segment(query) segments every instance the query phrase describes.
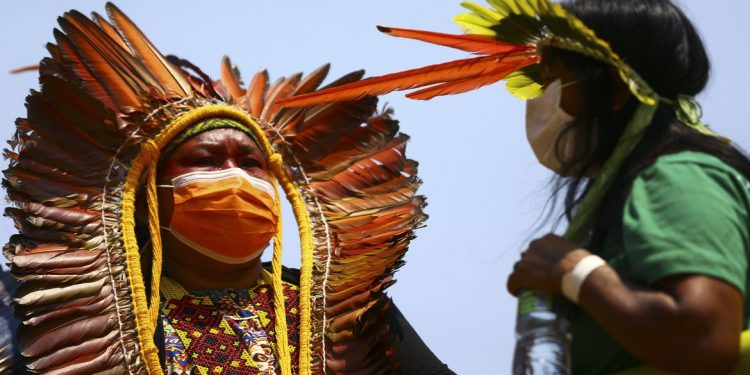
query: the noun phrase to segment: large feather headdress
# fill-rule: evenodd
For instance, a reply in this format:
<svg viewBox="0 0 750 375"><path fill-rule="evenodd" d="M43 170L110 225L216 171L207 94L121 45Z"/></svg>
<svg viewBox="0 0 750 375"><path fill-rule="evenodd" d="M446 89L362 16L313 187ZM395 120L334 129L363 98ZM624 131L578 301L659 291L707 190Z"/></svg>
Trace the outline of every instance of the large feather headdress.
<svg viewBox="0 0 750 375"><path fill-rule="evenodd" d="M55 42L48 45L50 56L40 61L40 89L27 97L28 117L17 120L17 130L5 155L11 161L4 182L12 207L5 212L13 218L19 231L4 248L14 275L23 282L14 295L16 315L23 321L18 331L18 347L32 372L56 374L111 373L162 373L153 339L158 302L159 256L155 253L151 285L145 285L134 227L135 190L153 185L160 150L180 131L207 118L228 118L241 122L253 131L269 161L270 169L291 203L299 226L302 249L300 293L301 336L300 373L389 372L397 365L386 327L389 301L384 292L390 285L416 228L424 222L424 198L415 193L419 185L416 162L405 157L406 137L388 111L376 113L377 98L368 96L352 101L288 109L279 100L313 91L326 79L327 65L304 77L300 73L271 83L265 70L255 74L248 86L243 85L238 71L227 58L223 61L220 81L214 81L188 62L163 56L122 12L111 3L106 6L111 22L96 14L89 18L74 10L59 19L60 29L54 31ZM280 283L280 239L274 249L274 278ZM363 72L350 73L327 87L359 81ZM364 359L354 364L339 360L356 350ZM283 298L275 298L277 314L283 311ZM282 357L282 373L290 372ZM151 240L159 240L157 226Z"/></svg>

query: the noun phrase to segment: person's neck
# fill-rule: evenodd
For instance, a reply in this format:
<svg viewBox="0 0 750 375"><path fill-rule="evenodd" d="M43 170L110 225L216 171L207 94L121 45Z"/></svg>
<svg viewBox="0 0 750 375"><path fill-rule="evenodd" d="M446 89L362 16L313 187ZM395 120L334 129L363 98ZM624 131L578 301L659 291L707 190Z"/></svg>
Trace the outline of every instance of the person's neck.
<svg viewBox="0 0 750 375"><path fill-rule="evenodd" d="M251 288L257 284L262 268L260 258L256 258L248 263L237 265L225 264L211 260L207 261L193 258L189 261L184 260L188 257L180 259L168 256L165 251L163 264L165 274L172 278L189 291L195 290L218 289L244 289Z"/></svg>

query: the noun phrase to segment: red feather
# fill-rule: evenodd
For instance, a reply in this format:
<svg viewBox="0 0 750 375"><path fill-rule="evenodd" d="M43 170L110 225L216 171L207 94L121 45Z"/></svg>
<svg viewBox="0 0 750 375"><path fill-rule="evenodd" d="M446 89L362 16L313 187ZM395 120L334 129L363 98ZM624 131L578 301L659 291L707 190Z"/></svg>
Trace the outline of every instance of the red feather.
<svg viewBox="0 0 750 375"><path fill-rule="evenodd" d="M449 47L477 54L486 55L492 55L510 52L533 51L535 47L531 46L511 44L494 38L490 36L474 35L465 35L447 34L428 31L378 26L378 30L391 36L412 39Z"/></svg>
<svg viewBox="0 0 750 375"><path fill-rule="evenodd" d="M521 69L526 66L538 63L538 59L533 56L527 57L524 61L520 61L516 64L508 64L498 65L496 71L465 79L447 82L410 93L406 95L408 98L418 100L428 100L438 96L459 94L477 89L484 86L492 84L501 80L513 72Z"/></svg>
<svg viewBox="0 0 750 375"><path fill-rule="evenodd" d="M535 55L535 52L523 51L513 51L504 53L458 60L424 67L367 79L349 84L321 90L313 93L282 100L279 102L287 106L305 106L325 102L355 100L370 95L380 95L395 91L405 90L435 84L463 80L497 72L500 65L517 67L520 61L526 60Z"/></svg>

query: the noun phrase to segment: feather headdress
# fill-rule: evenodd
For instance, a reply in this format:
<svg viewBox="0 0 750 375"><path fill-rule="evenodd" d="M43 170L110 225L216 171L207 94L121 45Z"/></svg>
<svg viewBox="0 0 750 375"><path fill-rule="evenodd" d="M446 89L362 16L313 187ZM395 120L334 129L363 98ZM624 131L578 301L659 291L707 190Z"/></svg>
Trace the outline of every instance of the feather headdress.
<svg viewBox="0 0 750 375"><path fill-rule="evenodd" d="M4 155L11 160L3 182L13 206L6 211L19 229L4 248L14 275L23 282L14 295L16 315L21 319L17 343L30 371L37 373L158 374L162 372L153 339L160 265L156 252L151 285L145 285L134 229L135 190L153 185L159 152L178 132L206 118L221 117L239 121L252 129L269 161L270 168L292 204L299 227L302 247L300 373L345 372L373 373L390 372L396 365L385 318L390 302L384 291L390 286L416 228L424 223L424 198L418 195L417 163L405 157L406 137L388 111L376 113L377 98L368 96L352 101L288 109L279 100L313 91L326 79L328 65L304 77L300 74L270 82L266 71L257 72L245 87L236 68L227 58L222 62L221 81L214 81L186 61L162 55L129 18L111 3L106 6L110 21L94 13L91 19L74 10L61 17L55 37L39 67L41 89L27 96L28 117L17 120L17 131ZM327 86L331 87L360 80L364 72L350 73ZM280 283L280 246L274 246L274 278ZM353 352L362 354L356 364L340 360ZM158 226L151 219L152 239L158 239ZM277 312L283 312L283 300L276 295ZM281 363L282 372L288 373L290 365Z"/></svg>

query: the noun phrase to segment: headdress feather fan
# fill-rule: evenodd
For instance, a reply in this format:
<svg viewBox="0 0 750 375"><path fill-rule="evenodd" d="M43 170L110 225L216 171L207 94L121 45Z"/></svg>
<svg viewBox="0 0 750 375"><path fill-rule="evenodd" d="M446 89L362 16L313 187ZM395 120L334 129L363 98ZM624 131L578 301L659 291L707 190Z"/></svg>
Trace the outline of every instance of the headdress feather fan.
<svg viewBox="0 0 750 375"><path fill-rule="evenodd" d="M283 106L282 99L315 91L329 73L326 65L307 76L295 75L270 84L267 71L259 71L245 87L237 69L226 57L221 65L221 81L213 81L186 61L162 55L126 15L111 4L106 5L111 23L95 13L91 19L73 10L60 18L54 44L47 45L50 56L40 62L40 89L27 97L28 116L17 121L16 133L5 155L11 161L3 183L14 206L6 211L19 229L4 248L14 275L23 283L14 296L16 313L21 321L18 345L30 371L37 373L160 373L143 297L148 288L138 271L139 254L129 250L127 233L132 230L126 190L134 160L176 120L187 116L196 108L211 107L258 124L273 150L283 162L284 177L301 197L311 225L310 265L303 264L303 285L308 274L309 335L301 373L390 373L399 362L387 332L389 300L385 293L416 229L424 223L424 198L415 193L420 184L416 162L405 157L406 137L388 111L376 113L377 98L366 96L353 101L296 108ZM364 73L356 71L327 86L358 82ZM356 362L345 361L353 356L361 358ZM140 182L147 176L134 176Z"/></svg>

